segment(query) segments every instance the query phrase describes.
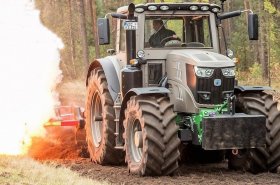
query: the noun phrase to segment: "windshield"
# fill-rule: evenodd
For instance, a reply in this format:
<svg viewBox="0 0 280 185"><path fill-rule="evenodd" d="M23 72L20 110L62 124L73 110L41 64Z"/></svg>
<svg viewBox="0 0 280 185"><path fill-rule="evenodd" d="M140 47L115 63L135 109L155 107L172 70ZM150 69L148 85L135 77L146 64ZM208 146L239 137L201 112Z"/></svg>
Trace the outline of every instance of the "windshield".
<svg viewBox="0 0 280 185"><path fill-rule="evenodd" d="M145 23L145 48L173 47L188 48L212 48L212 43L209 20L209 15L176 16L178 15L170 17L166 16L152 16L146 16Z"/></svg>

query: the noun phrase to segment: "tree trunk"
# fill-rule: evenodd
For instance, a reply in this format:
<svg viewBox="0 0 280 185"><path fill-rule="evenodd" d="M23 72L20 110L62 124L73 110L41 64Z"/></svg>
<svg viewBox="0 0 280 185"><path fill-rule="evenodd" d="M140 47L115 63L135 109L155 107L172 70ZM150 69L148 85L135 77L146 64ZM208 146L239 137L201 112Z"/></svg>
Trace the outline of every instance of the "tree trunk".
<svg viewBox="0 0 280 185"><path fill-rule="evenodd" d="M268 78L268 47L267 43L268 39L267 34L268 36L267 24L268 24L265 16L266 14L266 12L264 10L264 2L261 0L259 0L259 12L262 12L262 14L260 17L260 34L259 49L260 61L262 69L262 75L263 79L267 80Z"/></svg>
<svg viewBox="0 0 280 185"><path fill-rule="evenodd" d="M72 3L71 1L73 0L68 0L69 16L69 32L70 40L71 56L71 61L74 74L75 79L77 76L75 64L75 56L76 54L74 40L74 36L72 31L73 29L72 18L73 20L72 9Z"/></svg>
<svg viewBox="0 0 280 185"><path fill-rule="evenodd" d="M96 5L96 1L94 0L89 0L89 7L91 16L92 24L92 28L94 36L95 52L95 58L99 58L100 57L100 53L98 41L99 39L98 40L97 27L97 18Z"/></svg>
<svg viewBox="0 0 280 185"><path fill-rule="evenodd" d="M232 19L226 19L222 21L222 25L224 29L225 39L226 44L227 42L227 48L225 49L228 49L228 45L230 36L230 20ZM224 4L224 8L225 12L229 12L229 1L228 1Z"/></svg>
<svg viewBox="0 0 280 185"><path fill-rule="evenodd" d="M86 26L85 10L84 5L84 1L82 0L76 0L77 4L79 13L80 34L82 42L83 57L84 69L84 77L86 74L88 69L89 63L89 55L87 39Z"/></svg>
<svg viewBox="0 0 280 185"><path fill-rule="evenodd" d="M228 27L228 33L227 37L229 37L226 39L230 40L230 38L232 30L232 19L227 19L228 23L227 21ZM227 11L229 11L230 13L232 5L232 1L230 0L228 0L226 5L227 7Z"/></svg>

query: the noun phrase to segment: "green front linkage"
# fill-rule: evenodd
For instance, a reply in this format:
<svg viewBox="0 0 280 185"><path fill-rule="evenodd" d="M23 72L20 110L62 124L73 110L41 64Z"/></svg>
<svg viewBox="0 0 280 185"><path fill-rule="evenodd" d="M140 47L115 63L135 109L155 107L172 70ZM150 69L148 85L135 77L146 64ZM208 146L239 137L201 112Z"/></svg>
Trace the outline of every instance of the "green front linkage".
<svg viewBox="0 0 280 185"><path fill-rule="evenodd" d="M219 105L215 105L214 108L204 108L200 109L199 113L192 116L191 116L194 123L197 127L199 141L201 144L202 140L202 136L203 130L201 125L202 121L205 117L215 117L215 116L223 114L223 113L228 111L227 105L228 105L227 101L223 102L225 103Z"/></svg>
<svg viewBox="0 0 280 185"><path fill-rule="evenodd" d="M202 141L202 137L203 131L201 123L205 117L215 117L215 116L223 114L223 113L228 111L228 104L226 100L223 104L215 105L214 108L202 108L200 109L198 114L195 114L188 116L187 117L191 124L191 130L194 131L193 126L196 125L198 137L200 144ZM176 122L179 126L180 125L184 124L184 120L182 116L177 115Z"/></svg>

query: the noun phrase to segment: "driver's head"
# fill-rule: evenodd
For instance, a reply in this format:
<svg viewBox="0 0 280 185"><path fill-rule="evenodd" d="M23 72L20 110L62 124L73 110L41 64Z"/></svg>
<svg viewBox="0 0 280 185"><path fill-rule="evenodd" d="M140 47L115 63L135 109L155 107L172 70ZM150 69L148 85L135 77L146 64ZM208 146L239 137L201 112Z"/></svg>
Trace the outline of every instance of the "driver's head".
<svg viewBox="0 0 280 185"><path fill-rule="evenodd" d="M153 29L156 31L160 30L163 25L163 21L161 20L153 20Z"/></svg>

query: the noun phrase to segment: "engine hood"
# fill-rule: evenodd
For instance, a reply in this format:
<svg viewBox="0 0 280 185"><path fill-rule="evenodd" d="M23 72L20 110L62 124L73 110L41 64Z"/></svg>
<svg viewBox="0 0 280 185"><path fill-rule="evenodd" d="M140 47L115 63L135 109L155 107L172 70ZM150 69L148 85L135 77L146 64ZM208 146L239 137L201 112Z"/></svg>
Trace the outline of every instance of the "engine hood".
<svg viewBox="0 0 280 185"><path fill-rule="evenodd" d="M167 56L167 61L174 62L178 62L178 61L187 63L195 66L206 67L230 67L235 66L234 61L229 58L223 55L216 53L208 51L198 50L172 50Z"/></svg>

